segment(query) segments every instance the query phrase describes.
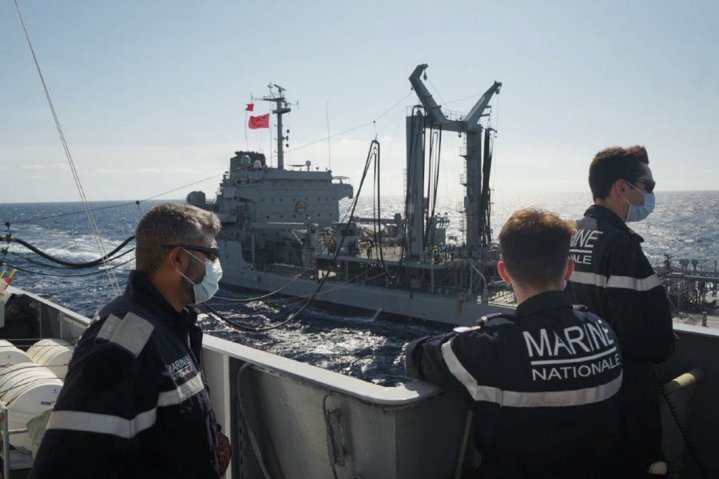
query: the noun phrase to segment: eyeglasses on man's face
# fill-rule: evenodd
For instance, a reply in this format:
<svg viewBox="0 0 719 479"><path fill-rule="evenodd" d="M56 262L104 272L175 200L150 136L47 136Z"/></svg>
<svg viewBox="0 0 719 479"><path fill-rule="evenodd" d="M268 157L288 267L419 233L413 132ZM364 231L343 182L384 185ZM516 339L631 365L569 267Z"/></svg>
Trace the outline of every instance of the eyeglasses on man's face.
<svg viewBox="0 0 719 479"><path fill-rule="evenodd" d="M203 254L211 261L216 261L219 256L219 248L215 247L210 247L194 245L176 244L172 244L170 245L162 245L163 248L171 248L180 247L186 250L191 251L198 252Z"/></svg>
<svg viewBox="0 0 719 479"><path fill-rule="evenodd" d="M640 178L636 180L636 183L640 183L644 185L646 192L651 193L652 193L656 185L656 183L654 180L645 178Z"/></svg>

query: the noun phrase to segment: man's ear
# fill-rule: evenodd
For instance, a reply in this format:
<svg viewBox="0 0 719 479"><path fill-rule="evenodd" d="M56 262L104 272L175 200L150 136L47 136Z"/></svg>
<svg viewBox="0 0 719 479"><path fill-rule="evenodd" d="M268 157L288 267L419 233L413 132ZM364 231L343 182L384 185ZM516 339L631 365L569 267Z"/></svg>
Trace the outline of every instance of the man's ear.
<svg viewBox="0 0 719 479"><path fill-rule="evenodd" d="M569 281L570 278L575 270L575 263L573 259L569 258L565 267L564 280L565 281Z"/></svg>
<svg viewBox="0 0 719 479"><path fill-rule="evenodd" d="M182 248L177 247L170 250L165 258L165 262L171 266L174 269L181 266L183 262L182 255Z"/></svg>
<svg viewBox="0 0 719 479"><path fill-rule="evenodd" d="M502 260L500 260L497 265L497 269L500 276L507 284L511 285L511 277L508 272L506 267L506 263Z"/></svg>
<svg viewBox="0 0 719 479"><path fill-rule="evenodd" d="M620 178L616 180L612 186L612 190L618 195L623 197L626 192L627 188L625 180Z"/></svg>

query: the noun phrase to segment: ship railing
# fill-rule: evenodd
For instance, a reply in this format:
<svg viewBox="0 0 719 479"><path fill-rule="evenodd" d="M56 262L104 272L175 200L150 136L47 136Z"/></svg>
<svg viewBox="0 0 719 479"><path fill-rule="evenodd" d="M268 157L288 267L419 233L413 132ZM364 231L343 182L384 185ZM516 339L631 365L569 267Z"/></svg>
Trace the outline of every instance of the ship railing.
<svg viewBox="0 0 719 479"><path fill-rule="evenodd" d="M216 413L224 429L234 433L234 437L255 431L258 449L283 451L278 458L284 467L306 469L310 473L305 477L343 477L346 470L355 467L368 470L368 477L404 478L409 476L396 474L411 451L427 449L425 437L446 437L459 439L465 411L459 395L445 394L435 385L418 382L390 387L382 386L214 337L205 336L203 343L207 375ZM420 453L423 468L429 468L429 477L439 477L445 461ZM299 436L312 438L298 455L292 445ZM439 406L445 412L442 421L426 421ZM352 451L352 445L362 444L362 452ZM248 455L250 464L259 455ZM266 460L274 462L272 455L265 455ZM236 442L253 443L242 438ZM407 421L410 416L418 420ZM391 443L398 447L387 447Z"/></svg>
<svg viewBox="0 0 719 479"><path fill-rule="evenodd" d="M447 109L440 105L442 112L448 120L453 121L462 121L466 115L463 113L455 110L451 110ZM414 108L414 106L406 107L406 116L412 116Z"/></svg>
<svg viewBox="0 0 719 479"><path fill-rule="evenodd" d="M308 268L297 265L285 264L273 263L271 264L267 264L264 271L276 273L293 274L297 274L309 271L312 272L312 268Z"/></svg>
<svg viewBox="0 0 719 479"><path fill-rule="evenodd" d="M706 316L716 310L719 299L719 261L712 259L699 260L681 259L677 260L666 254L665 260L659 264L655 265L656 274L661 277L664 286L674 306L677 317L692 321L696 319L692 316L697 313L703 315L702 324L706 324Z"/></svg>
<svg viewBox="0 0 719 479"><path fill-rule="evenodd" d="M2 458L3 478L9 478L11 470L29 469L32 465L33 458L31 453L26 453L13 449L10 444L10 436L17 434L28 433L28 428L9 429L9 424L9 407L4 401L0 400L0 457Z"/></svg>
<svg viewBox="0 0 719 479"><path fill-rule="evenodd" d="M696 259L682 258L675 258L669 255L665 255L665 260L655 263L655 269L657 273L661 275L680 274L719 278L719 258Z"/></svg>

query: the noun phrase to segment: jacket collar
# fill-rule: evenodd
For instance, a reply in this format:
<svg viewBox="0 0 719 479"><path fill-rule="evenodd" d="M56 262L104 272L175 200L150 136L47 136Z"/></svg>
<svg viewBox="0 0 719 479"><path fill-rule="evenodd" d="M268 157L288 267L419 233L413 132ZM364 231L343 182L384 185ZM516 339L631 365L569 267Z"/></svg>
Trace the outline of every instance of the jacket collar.
<svg viewBox="0 0 719 479"><path fill-rule="evenodd" d="M585 215L594 218L594 219L606 221L616 228L620 230L636 236L643 242L643 238L627 226L626 222L621 219L618 215L611 210L601 205L594 204L586 210Z"/></svg>
<svg viewBox="0 0 719 479"><path fill-rule="evenodd" d="M147 276L143 273L136 270L130 272L128 283L125 291L124 296L133 302L148 310L160 319L164 321L171 327L182 332L188 332L195 326L197 319L197 311L191 307L185 308L181 312L177 312L155 287Z"/></svg>
<svg viewBox="0 0 719 479"><path fill-rule="evenodd" d="M524 317L555 309L572 309L572 304L567 294L563 291L548 291L531 297L516 307L516 317Z"/></svg>

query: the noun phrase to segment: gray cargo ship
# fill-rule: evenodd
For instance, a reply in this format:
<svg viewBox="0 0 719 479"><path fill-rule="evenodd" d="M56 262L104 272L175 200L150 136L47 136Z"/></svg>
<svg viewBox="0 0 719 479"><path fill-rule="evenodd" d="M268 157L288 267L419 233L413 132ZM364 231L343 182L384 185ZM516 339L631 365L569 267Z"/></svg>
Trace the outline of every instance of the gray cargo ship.
<svg viewBox="0 0 719 479"><path fill-rule="evenodd" d="M274 84L264 100L273 103L277 129L277 166L271 167L262 153L239 151L230 159L230 168L223 176L215 203L206 203L204 192L191 192L187 198L188 203L214 210L224 225L218 241L224 271L223 282L227 285L307 298L348 307L367 309L376 315L382 313L443 323L469 325L484 314L510 310L511 295L495 277L497 249L492 243L490 223L492 148L495 131L487 125L491 98L500 91L501 83L495 82L479 99L468 114L456 118L448 117L426 88L421 77L428 65L418 65L409 78L420 102L406 119L407 145L405 209L389 218L363 218L354 216L354 203L349 218L340 219L339 201L344 198L357 198L370 168L374 166L376 186L375 211L380 211L379 180L380 144L375 140L371 143L361 184L357 192L341 177L333 176L331 171L313 170L310 162L286 168L284 162L284 135L282 117L291 111L284 89ZM458 133L466 142L462 152L465 161L463 217L463 237L458 244L448 244L446 233L449 219L435 212L443 132Z"/></svg>

